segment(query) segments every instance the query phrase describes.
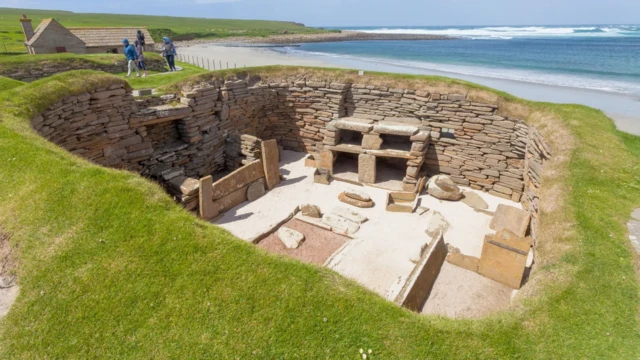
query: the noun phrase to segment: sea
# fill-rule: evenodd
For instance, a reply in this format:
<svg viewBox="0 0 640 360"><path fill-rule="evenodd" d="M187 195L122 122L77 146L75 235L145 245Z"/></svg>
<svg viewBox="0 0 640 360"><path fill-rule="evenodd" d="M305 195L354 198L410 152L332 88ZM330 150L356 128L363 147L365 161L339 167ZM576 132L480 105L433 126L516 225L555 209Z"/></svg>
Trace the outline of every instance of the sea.
<svg viewBox="0 0 640 360"><path fill-rule="evenodd" d="M511 93L519 97L540 101L583 104L600 109L616 120L616 124L622 130L640 135L640 24L612 25L595 25L533 26L452 26L430 27L414 26L392 27L342 27L338 29L391 34L429 34L451 36L454 40L405 41L358 41L303 44L278 50L295 56L319 59L330 64L363 70L438 75L462 79Z"/></svg>

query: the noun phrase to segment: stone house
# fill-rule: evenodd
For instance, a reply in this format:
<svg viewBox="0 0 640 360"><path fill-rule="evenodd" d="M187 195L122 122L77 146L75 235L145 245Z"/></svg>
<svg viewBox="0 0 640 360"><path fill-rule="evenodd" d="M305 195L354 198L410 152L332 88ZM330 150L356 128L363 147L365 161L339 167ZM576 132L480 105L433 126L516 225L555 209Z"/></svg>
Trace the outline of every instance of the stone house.
<svg viewBox="0 0 640 360"><path fill-rule="evenodd" d="M145 36L147 48L153 48L154 42L146 27L132 28L102 27L91 28L87 27L67 28L54 19L44 19L34 31L31 21L24 14L20 20L25 36L25 45L30 54L46 54L68 52L80 54L115 53L123 53L122 38L128 38L132 43L136 38L137 30L141 30Z"/></svg>

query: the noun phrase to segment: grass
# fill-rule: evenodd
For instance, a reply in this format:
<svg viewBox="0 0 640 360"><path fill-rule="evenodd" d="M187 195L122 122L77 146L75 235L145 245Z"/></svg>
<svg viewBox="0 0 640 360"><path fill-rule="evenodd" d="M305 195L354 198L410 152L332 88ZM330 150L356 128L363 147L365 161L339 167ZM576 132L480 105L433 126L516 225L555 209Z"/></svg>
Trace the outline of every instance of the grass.
<svg viewBox="0 0 640 360"><path fill-rule="evenodd" d="M14 88L23 85L24 83L20 81L0 76L0 92Z"/></svg>
<svg viewBox="0 0 640 360"><path fill-rule="evenodd" d="M191 77L198 74L207 72L207 70L197 66L186 63L176 62L177 65L183 69L177 72L171 72L159 73L149 72L150 76L143 78L136 78L134 74L128 81L132 88L136 89L151 88L157 88L166 86L167 84L171 84ZM119 76L125 76L127 72L122 72Z"/></svg>
<svg viewBox="0 0 640 360"><path fill-rule="evenodd" d="M109 65L119 61L123 63L123 71L126 67L124 64L123 55L113 54L94 54L82 55L67 53L60 54L30 55L0 56L0 74L10 74L20 70L37 70L52 64L58 64L72 68L76 66L87 64L94 64ZM206 70L196 66L187 63L177 62L178 66L182 67L182 71L171 73L148 72L152 75L145 78L131 78L129 82L134 89L147 88L156 88L182 80L198 74L206 72ZM151 52L144 54L148 58L160 59L160 55ZM116 75L124 77L127 71L124 71Z"/></svg>
<svg viewBox="0 0 640 360"><path fill-rule="evenodd" d="M0 222L16 251L21 294L8 316L0 324L0 358L320 358L359 359L358 348L373 349L372 359L403 359L590 358L633 359L640 354L639 308L640 298L635 260L627 240L625 224L633 208L640 206L640 138L615 131L613 123L602 112L583 106L534 103L460 81L430 77L369 74L361 81L396 84L410 83L435 88L471 89L477 96L495 97L510 111L524 111L550 143L555 154L545 167L540 235L538 239L538 265L523 293L529 292L514 309L478 321L419 316L394 305L329 270L272 255L184 212L156 185L132 173L99 167L72 155L39 137L30 129L29 118L66 96L124 80L113 76L86 71L64 73L0 93L4 109L0 117ZM251 78L303 73L348 78L354 73L338 70L270 68L251 69ZM226 71L201 76L245 76L246 72Z"/></svg>
<svg viewBox="0 0 640 360"><path fill-rule="evenodd" d="M159 41L163 36L172 36L174 40L187 40L197 38L223 38L233 36L266 36L278 34L282 32L295 33L312 33L329 32L326 30L306 27L292 22L287 22L255 20L215 19L159 16L107 14L76 13L65 11L60 11L25 9L0 8L0 41L0 52L26 52L23 44L24 36L18 20L23 13L33 20L34 30L43 18L54 18L66 27L94 27L98 26L115 27L147 27L155 41Z"/></svg>

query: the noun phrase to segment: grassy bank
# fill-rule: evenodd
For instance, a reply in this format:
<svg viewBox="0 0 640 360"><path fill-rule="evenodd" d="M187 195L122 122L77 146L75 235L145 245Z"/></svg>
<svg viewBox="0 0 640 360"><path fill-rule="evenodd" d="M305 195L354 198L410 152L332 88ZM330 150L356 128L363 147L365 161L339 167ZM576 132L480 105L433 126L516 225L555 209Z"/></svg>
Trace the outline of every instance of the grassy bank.
<svg viewBox="0 0 640 360"><path fill-rule="evenodd" d="M25 52L24 39L19 19L21 15L25 14L32 19L34 28L45 18L54 18L65 26L72 27L139 27L146 26L150 31L154 39L158 41L164 36L173 36L174 40L186 40L198 38L221 38L233 36L268 36L285 32L294 34L327 32L325 30L310 28L291 22L252 20L214 19L159 16L77 13L65 11L60 11L25 9L0 8L0 39L4 44L0 43L0 52Z"/></svg>
<svg viewBox="0 0 640 360"><path fill-rule="evenodd" d="M23 82L0 76L0 92L14 88L20 86L24 84Z"/></svg>
<svg viewBox="0 0 640 360"><path fill-rule="evenodd" d="M619 133L602 112L582 106L531 103L460 81L422 76L369 74L358 79L365 82L471 89L474 96L496 99L506 111L527 115L527 121L536 125L553 148L553 158L544 168L540 237L537 244L538 264L518 306L508 312L473 321L419 316L396 306L331 271L267 253L183 212L158 186L131 173L99 167L69 154L31 131L28 119L64 97L124 80L118 77L85 71L61 74L0 93L0 102L6 105L0 119L0 223L16 250L21 295L9 314L0 324L0 358L319 358L358 359L358 348L373 349L372 359L589 358L637 358L640 353L639 315L640 297L633 257L624 228L632 208L640 205L640 138ZM270 77L304 74L354 78L353 71L273 67L249 70ZM231 70L199 77L239 73Z"/></svg>

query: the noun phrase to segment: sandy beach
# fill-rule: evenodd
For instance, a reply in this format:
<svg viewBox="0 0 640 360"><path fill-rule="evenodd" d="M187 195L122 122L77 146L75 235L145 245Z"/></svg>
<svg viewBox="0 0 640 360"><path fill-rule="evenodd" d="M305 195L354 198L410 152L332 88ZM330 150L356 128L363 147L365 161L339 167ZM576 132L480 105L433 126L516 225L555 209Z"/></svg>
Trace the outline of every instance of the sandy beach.
<svg viewBox="0 0 640 360"><path fill-rule="evenodd" d="M518 81L461 74L449 72L422 69L408 66L392 65L371 60L358 59L316 54L310 54L301 52L293 55L277 47L224 46L219 44L198 44L193 46L180 48L179 52L183 59L198 59L213 70L214 65L207 65L215 62L215 69L224 68L261 66L270 65L289 65L359 69L359 70L417 74L447 76L476 83L507 92L519 97L531 100L548 102L581 104L600 109L613 119L618 129L633 134L640 135L640 97L610 92L549 85Z"/></svg>

